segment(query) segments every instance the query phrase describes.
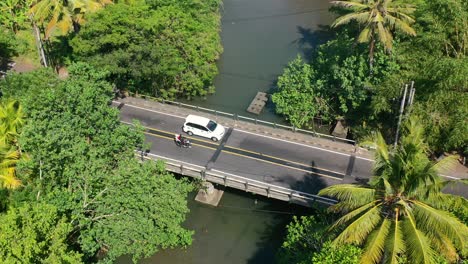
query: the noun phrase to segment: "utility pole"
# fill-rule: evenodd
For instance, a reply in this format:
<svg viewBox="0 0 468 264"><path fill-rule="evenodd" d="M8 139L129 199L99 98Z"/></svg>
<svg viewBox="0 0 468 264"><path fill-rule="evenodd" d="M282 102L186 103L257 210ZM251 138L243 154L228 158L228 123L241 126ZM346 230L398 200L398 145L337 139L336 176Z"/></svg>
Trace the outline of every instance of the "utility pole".
<svg viewBox="0 0 468 264"><path fill-rule="evenodd" d="M40 31L34 19L34 14L31 14L30 16L31 22L33 26L33 33L36 41L36 45L38 50L41 63L44 67L48 67L48 65L46 57L42 40L40 35Z"/></svg>
<svg viewBox="0 0 468 264"><path fill-rule="evenodd" d="M401 125L402 117L405 105L406 98L407 92L408 84L405 84L403 96L400 107L399 119L397 124L397 128L395 138L394 147L396 148L398 141L400 125Z"/></svg>

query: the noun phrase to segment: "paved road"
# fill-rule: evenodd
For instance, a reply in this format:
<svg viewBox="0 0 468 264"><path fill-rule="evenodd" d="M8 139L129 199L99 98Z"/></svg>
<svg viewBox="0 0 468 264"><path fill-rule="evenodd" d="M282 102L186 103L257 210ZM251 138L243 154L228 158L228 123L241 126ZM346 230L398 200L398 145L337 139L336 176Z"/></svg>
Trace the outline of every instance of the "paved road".
<svg viewBox="0 0 468 264"><path fill-rule="evenodd" d="M237 129L232 127L227 127L227 132L222 141L216 142L195 136L189 137L193 144L191 149L180 148L175 145L173 139L175 133L183 133L181 128L183 124L185 116L164 113L135 106L121 104L120 108L122 121L128 123L135 119L139 120L146 129L145 133L147 141L151 143L151 149L150 153L168 158L185 162L205 167L214 171L220 171L237 175L300 191L314 194L324 187L329 185L367 180L371 176L372 160L352 154L348 154L313 146L271 137ZM466 196L466 188L457 187L451 191Z"/></svg>

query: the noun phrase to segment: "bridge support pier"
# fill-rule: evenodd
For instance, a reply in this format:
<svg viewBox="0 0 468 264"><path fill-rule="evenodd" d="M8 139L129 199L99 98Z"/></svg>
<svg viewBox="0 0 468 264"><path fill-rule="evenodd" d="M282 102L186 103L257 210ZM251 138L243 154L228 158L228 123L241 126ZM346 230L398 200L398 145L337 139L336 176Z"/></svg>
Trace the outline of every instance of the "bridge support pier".
<svg viewBox="0 0 468 264"><path fill-rule="evenodd" d="M215 206L219 205L218 204L221 199L224 192L224 189L219 189L215 187L212 183L205 181L202 183L202 187L195 198L196 201L207 204Z"/></svg>

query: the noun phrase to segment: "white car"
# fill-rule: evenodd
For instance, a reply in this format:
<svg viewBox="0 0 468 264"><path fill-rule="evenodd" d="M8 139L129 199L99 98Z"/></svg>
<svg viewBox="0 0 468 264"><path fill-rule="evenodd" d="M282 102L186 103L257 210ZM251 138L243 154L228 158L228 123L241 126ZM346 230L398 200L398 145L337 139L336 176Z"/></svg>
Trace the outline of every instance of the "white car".
<svg viewBox="0 0 468 264"><path fill-rule="evenodd" d="M203 137L209 138L215 142L221 140L225 132L225 128L221 125L216 123L216 122L204 117L193 115L188 115L185 120L184 126L183 126L182 130L186 133L191 136L196 135Z"/></svg>

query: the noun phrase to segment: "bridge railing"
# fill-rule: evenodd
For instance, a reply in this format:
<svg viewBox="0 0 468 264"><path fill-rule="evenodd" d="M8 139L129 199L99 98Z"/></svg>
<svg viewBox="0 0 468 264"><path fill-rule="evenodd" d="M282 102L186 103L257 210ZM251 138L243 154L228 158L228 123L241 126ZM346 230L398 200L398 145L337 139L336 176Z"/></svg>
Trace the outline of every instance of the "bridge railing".
<svg viewBox="0 0 468 264"><path fill-rule="evenodd" d="M278 124L274 122L270 122L260 119L243 116L237 114L229 113L207 108L197 106L183 103L145 95L129 92L129 95L136 97L153 100L164 104L168 104L176 106L194 110L198 112L203 112L215 115L216 117L221 116L231 118L236 121L242 121L254 123L263 125L274 128L288 130L296 133L300 133L310 135L319 138L323 138L334 141L350 144L356 146L356 141L337 137L336 136L320 133L310 130L296 128L295 126L289 126Z"/></svg>
<svg viewBox="0 0 468 264"><path fill-rule="evenodd" d="M311 206L316 203L321 203L327 205L332 205L337 203L337 201L332 199L316 195L294 190L280 186L251 179L241 176L216 170L208 170L204 167L152 154L148 154L148 156L138 156L148 159L164 160L166 166L166 170L182 175L200 179L206 181L256 194L262 195L267 197L307 206Z"/></svg>

